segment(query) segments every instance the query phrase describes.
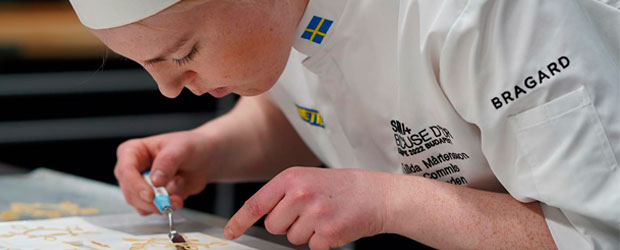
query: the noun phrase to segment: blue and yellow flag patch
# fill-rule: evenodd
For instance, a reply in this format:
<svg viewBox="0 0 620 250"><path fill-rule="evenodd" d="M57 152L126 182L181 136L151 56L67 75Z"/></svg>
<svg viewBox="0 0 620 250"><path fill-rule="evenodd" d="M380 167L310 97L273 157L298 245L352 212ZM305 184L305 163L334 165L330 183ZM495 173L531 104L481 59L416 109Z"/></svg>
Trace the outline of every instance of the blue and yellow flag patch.
<svg viewBox="0 0 620 250"><path fill-rule="evenodd" d="M321 44L326 35L334 21L328 19L316 16L313 16L310 22L303 33L301 38L309 40L318 44Z"/></svg>
<svg viewBox="0 0 620 250"><path fill-rule="evenodd" d="M302 107L298 105L296 105L298 113L302 119L303 120L308 123L314 126L318 126L322 128L326 128L325 127L321 114L320 115L319 111Z"/></svg>

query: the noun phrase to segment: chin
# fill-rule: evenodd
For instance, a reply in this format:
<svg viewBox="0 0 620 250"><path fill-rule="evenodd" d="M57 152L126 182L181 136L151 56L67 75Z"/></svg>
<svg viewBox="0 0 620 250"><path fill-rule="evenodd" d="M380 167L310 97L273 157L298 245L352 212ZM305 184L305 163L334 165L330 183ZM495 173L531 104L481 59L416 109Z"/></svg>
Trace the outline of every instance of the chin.
<svg viewBox="0 0 620 250"><path fill-rule="evenodd" d="M239 91L234 91L234 93L236 93L242 96L254 96L262 94L268 91L271 87L269 88L250 88Z"/></svg>
<svg viewBox="0 0 620 250"><path fill-rule="evenodd" d="M262 94L270 90L276 83L276 82L279 78L279 77L272 80L271 79L267 81L260 84L253 85L253 87L243 89L242 91L236 92L243 96L254 96Z"/></svg>

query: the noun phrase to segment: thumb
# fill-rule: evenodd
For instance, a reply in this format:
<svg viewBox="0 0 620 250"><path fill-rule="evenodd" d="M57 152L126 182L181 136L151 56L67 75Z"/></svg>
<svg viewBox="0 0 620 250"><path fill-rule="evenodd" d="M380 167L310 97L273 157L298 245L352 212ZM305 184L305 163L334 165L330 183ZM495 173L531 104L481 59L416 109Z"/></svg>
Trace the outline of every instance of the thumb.
<svg viewBox="0 0 620 250"><path fill-rule="evenodd" d="M152 165L151 172L151 180L154 186L160 187L165 185L172 180L178 171L181 164L185 160L187 153L187 151L183 145L178 145L170 144L165 147L156 155Z"/></svg>

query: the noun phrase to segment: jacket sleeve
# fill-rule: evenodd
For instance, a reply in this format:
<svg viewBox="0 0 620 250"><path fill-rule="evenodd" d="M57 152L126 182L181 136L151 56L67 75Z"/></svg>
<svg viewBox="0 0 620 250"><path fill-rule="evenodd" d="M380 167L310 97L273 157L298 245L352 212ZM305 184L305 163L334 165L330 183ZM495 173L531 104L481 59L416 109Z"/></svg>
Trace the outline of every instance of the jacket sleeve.
<svg viewBox="0 0 620 250"><path fill-rule="evenodd" d="M620 11L599 1L591 0L471 0L448 34L440 56L440 85L453 106L464 119L478 126L481 132L483 152L496 176L512 196L523 202L540 201L548 226L559 249L620 249L620 168L618 162L620 155Z"/></svg>

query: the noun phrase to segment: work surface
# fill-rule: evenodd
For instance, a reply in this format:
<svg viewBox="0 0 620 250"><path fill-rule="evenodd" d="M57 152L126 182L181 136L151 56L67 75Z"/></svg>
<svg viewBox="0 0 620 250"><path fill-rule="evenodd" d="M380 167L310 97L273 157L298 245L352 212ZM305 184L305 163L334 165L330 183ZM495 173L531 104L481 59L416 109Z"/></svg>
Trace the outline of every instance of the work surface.
<svg viewBox="0 0 620 250"><path fill-rule="evenodd" d="M118 187L46 169L38 169L29 173L0 175L0 190L4 190L0 196L0 221L41 219L72 216L80 216L94 225L117 231L135 235L166 234L168 229L166 219L158 215L140 216L125 202L121 192ZM181 232L199 232L223 238L223 228L227 219L187 209L180 209L175 214L176 229ZM286 238L282 236L274 236L267 233L264 229L257 227L251 227L245 235L233 242L259 249L304 249L308 247L295 247L286 243Z"/></svg>

